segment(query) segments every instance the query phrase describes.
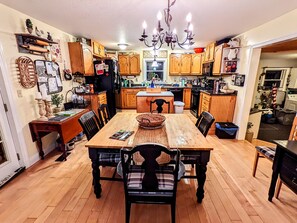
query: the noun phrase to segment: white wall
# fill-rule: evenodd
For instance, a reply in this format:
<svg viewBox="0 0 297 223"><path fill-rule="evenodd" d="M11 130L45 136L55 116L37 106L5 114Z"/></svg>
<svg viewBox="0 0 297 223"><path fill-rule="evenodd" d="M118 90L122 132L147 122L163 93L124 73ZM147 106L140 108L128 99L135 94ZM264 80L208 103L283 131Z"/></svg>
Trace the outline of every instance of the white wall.
<svg viewBox="0 0 297 223"><path fill-rule="evenodd" d="M236 106L236 112L234 118L234 122L240 127L237 138L240 139L244 139L250 110L254 91L257 77L258 65L260 58L260 49L262 46L292 38L297 36L297 23L295 22L297 18L297 9L296 9L280 17L260 26L253 29L240 35L239 36L242 42L241 56L240 65L240 73L246 74L247 81L244 88L238 88L238 100Z"/></svg>
<svg viewBox="0 0 297 223"><path fill-rule="evenodd" d="M69 60L69 56L67 42L69 41L73 41L73 36L46 24L22 13L0 4L0 43L3 48L4 57L7 69L7 72L3 74L3 78L8 81L6 84L14 105L17 109L13 111L13 116L16 122L17 128L17 134L24 140L20 140L19 146L25 151L27 151L29 158L29 162L27 166L35 162L39 159L36 143L33 143L31 137L28 125L29 122L39 117L38 112L38 107L34 98L37 90L37 86L30 89L24 89L20 84L18 80L17 72L16 59L21 56L29 56L33 61L36 59L44 59L43 57L30 54L19 53L15 36L15 33L26 33L25 26L25 19L30 18L35 28L36 25L42 31L50 32L54 40L58 39L62 42L60 43L62 56L65 61L68 68L70 67ZM43 146L46 150L53 149L56 136L56 134L51 134L43 139ZM72 88L72 82L67 81L63 81L63 95L68 90ZM63 69L63 63L59 63L61 73ZM17 91L21 91L22 97L18 97Z"/></svg>

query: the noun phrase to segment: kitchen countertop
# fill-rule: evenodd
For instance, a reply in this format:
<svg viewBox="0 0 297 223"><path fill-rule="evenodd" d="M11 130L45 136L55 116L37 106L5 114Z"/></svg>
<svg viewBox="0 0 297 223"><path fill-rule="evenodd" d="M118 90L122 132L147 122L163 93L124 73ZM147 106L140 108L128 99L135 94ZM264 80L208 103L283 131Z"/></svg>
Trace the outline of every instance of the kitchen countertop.
<svg viewBox="0 0 297 223"><path fill-rule="evenodd" d="M172 92L168 91L164 91L157 93L148 92L144 91L141 91L137 93L136 96L139 97L156 97L160 96L165 97L174 97L174 94Z"/></svg>
<svg viewBox="0 0 297 223"><path fill-rule="evenodd" d="M182 88L180 89L187 88L192 88L192 86L183 86L185 87L178 86L166 85L162 85L161 88L167 88L165 89L174 88ZM130 87L120 87L123 89L132 89L139 88L143 89L147 88L144 86L138 85L134 85Z"/></svg>
<svg viewBox="0 0 297 223"><path fill-rule="evenodd" d="M78 95L97 95L107 92L105 91L101 91L101 92L87 93L84 92L80 93L75 93Z"/></svg>
<svg viewBox="0 0 297 223"><path fill-rule="evenodd" d="M212 90L202 90L200 91L209 95L221 96L232 95L237 95L237 91L235 91L232 93L227 93L219 92L217 93Z"/></svg>

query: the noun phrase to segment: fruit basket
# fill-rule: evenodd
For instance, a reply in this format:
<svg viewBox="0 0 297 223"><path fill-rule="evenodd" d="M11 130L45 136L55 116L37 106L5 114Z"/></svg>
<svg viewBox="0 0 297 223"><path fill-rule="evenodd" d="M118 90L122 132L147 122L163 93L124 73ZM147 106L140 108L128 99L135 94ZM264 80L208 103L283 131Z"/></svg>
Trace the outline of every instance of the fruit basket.
<svg viewBox="0 0 297 223"><path fill-rule="evenodd" d="M148 114L141 114L136 117L136 119L139 123L140 127L161 127L166 118L165 116L158 114L146 113Z"/></svg>

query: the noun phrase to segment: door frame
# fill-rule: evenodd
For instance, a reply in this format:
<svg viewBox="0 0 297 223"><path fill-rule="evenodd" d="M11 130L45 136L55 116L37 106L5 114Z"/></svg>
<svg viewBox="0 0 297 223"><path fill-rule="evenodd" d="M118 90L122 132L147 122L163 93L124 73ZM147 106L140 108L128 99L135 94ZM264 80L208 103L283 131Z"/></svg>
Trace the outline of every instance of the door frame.
<svg viewBox="0 0 297 223"><path fill-rule="evenodd" d="M13 87L13 84L10 77L10 73L7 68L7 64L5 60L3 46L1 42L0 43L0 67L2 75L2 77L0 74L0 85L2 90L1 93L3 101L7 106L8 111L6 113L7 118L11 133L14 137L13 143L15 147L16 152L19 154L19 158L20 158L19 162L21 166L27 166L27 167L31 165L29 159L28 151L27 150L25 140L22 132L23 128L20 126L20 122L18 114L19 113L16 104L14 103L13 96L14 95L12 87ZM12 112L12 111L16 111L17 112Z"/></svg>

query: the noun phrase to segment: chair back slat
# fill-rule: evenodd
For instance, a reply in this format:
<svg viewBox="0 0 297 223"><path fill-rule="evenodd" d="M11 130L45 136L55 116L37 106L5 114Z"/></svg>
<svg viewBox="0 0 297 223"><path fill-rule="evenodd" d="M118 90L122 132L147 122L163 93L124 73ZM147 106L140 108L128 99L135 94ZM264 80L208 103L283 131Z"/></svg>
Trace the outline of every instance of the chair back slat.
<svg viewBox="0 0 297 223"><path fill-rule="evenodd" d="M155 99L154 101L150 101L150 112L153 112L152 108L152 104L156 103L157 107L157 109L156 109L158 113L162 113L163 109L163 107L164 103L168 105L168 113L170 113L170 102L163 99Z"/></svg>
<svg viewBox="0 0 297 223"><path fill-rule="evenodd" d="M109 109L107 104L101 104L99 108L98 107L98 112L100 121L102 121L103 122L103 126L105 122L105 125L109 120L110 122L111 117Z"/></svg>
<svg viewBox="0 0 297 223"><path fill-rule="evenodd" d="M80 125L82 126L83 130L86 135L87 139L89 140L98 132L100 128L99 127L99 121L96 115L93 111L89 111L81 116L78 121L79 121Z"/></svg>
<svg viewBox="0 0 297 223"><path fill-rule="evenodd" d="M209 112L203 111L200 115L196 123L196 125L200 132L206 137L211 126L215 120L215 119Z"/></svg>

